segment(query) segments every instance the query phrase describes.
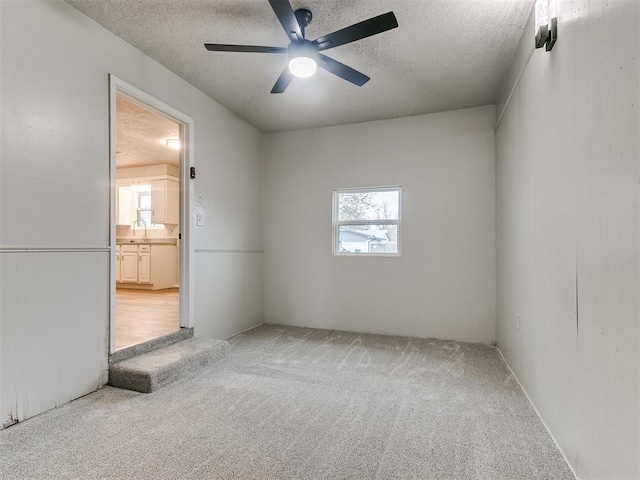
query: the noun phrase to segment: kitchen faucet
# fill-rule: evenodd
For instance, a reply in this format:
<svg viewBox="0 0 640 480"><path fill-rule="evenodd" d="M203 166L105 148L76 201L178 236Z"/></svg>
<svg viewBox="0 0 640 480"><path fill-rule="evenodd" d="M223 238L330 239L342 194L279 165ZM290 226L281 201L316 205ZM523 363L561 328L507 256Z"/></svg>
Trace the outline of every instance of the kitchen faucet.
<svg viewBox="0 0 640 480"><path fill-rule="evenodd" d="M133 222L133 236L137 235L136 234L136 227L139 222L142 222L144 226L144 234L143 239L146 240L147 238L147 225L145 220L141 219L138 219Z"/></svg>

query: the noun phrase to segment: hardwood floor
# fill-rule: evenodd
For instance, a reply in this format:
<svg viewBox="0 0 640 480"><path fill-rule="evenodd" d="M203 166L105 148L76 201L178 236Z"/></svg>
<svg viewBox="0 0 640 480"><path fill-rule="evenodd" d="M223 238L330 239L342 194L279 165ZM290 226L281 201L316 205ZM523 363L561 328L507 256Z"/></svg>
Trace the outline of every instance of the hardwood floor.
<svg viewBox="0 0 640 480"><path fill-rule="evenodd" d="M152 291L116 288L116 349L120 349L159 337L179 330L179 296L177 288Z"/></svg>

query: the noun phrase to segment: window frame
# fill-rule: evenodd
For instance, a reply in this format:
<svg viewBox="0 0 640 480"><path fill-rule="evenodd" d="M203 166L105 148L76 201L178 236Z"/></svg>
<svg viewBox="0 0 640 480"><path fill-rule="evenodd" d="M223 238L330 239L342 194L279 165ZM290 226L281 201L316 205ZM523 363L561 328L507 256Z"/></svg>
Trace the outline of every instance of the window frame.
<svg viewBox="0 0 640 480"><path fill-rule="evenodd" d="M333 190L332 205L332 252L334 256L371 257L401 257L402 233L402 187L399 185L391 185L389 186L357 187L343 188L337 188ZM345 193L393 192L398 191L398 220L339 220L339 195ZM358 225L395 225L397 228L397 253L373 253L367 252L363 253L339 252L339 231L341 226L355 226Z"/></svg>
<svg viewBox="0 0 640 480"><path fill-rule="evenodd" d="M136 183L124 184L119 185L119 187L129 187L133 189L134 193L134 200L132 203L133 210L135 211L135 222L142 220L140 217L140 212L150 212L151 220L146 226L147 230L151 230L168 229L164 224L156 224L152 223L153 219L152 217L153 207L145 208L140 207L140 201L141 193L148 193L151 199L151 182L134 182ZM136 223L136 227L143 227L143 224ZM149 186L149 189L142 190L141 187L146 187Z"/></svg>
<svg viewBox="0 0 640 480"><path fill-rule="evenodd" d="M141 217L141 212L149 212L149 215L152 219L152 213L153 209L151 207L147 208L141 208L141 198L144 194L145 196L149 195L149 203L151 203L151 192L149 188L149 191L145 190L146 191L138 190L137 195L137 200L136 219L138 222L142 220ZM147 227L154 225L150 221Z"/></svg>

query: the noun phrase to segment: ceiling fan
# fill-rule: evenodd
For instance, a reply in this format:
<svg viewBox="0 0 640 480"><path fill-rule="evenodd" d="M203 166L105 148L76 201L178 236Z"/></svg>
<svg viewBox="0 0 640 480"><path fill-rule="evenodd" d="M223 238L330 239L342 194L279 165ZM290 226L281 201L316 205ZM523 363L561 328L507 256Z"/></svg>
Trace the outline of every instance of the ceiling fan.
<svg viewBox="0 0 640 480"><path fill-rule="evenodd" d="M302 78L314 75L317 65L339 77L358 86L364 85L370 78L354 69L319 52L356 41L398 27L397 20L393 12L386 13L355 24L309 42L305 37L305 28L311 23L312 17L311 11L307 9L299 9L294 12L288 0L268 0L291 42L288 47L253 46L249 45L205 44L205 48L210 51L289 54L289 63L277 80L270 93L283 93L291 82L294 76Z"/></svg>

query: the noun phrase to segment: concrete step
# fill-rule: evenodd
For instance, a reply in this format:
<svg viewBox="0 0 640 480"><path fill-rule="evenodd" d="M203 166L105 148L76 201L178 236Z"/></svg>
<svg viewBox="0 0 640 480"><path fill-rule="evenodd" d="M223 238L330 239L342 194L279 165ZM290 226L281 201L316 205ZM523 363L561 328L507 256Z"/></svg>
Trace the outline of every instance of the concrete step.
<svg viewBox="0 0 640 480"><path fill-rule="evenodd" d="M168 384L197 372L228 356L229 352L229 344L225 341L193 337L152 351L139 356L118 362L110 362L109 369L109 384L115 387L146 393L150 393Z"/></svg>

